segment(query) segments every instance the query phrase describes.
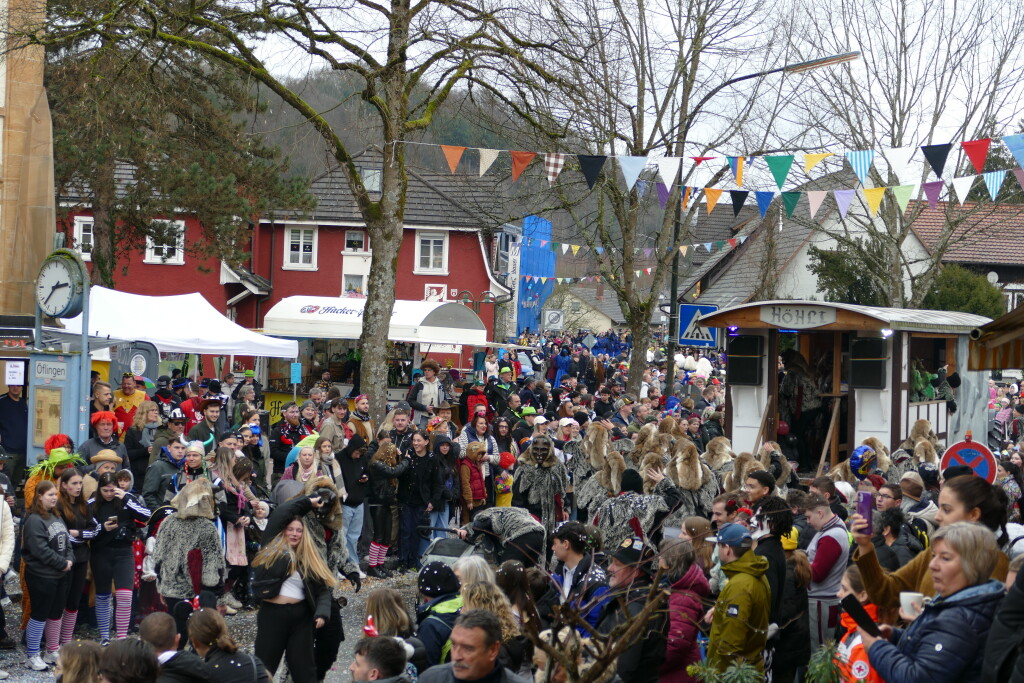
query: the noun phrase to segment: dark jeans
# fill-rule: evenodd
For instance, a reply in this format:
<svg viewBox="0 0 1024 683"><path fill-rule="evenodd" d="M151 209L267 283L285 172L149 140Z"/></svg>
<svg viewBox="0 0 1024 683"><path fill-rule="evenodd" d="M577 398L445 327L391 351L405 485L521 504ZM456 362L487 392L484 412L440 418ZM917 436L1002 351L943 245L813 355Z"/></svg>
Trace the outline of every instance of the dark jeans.
<svg viewBox="0 0 1024 683"><path fill-rule="evenodd" d="M67 598L65 604L65 609L72 612L78 611L82 597L87 574L88 564L87 559L74 564L70 572L70 577Z"/></svg>
<svg viewBox="0 0 1024 683"><path fill-rule="evenodd" d="M283 655L286 660L292 680L296 683L314 683L318 682L314 651L314 621L312 612L305 601L295 604L283 605L262 601L257 617L257 632L254 647L255 654L264 664L271 676L275 675Z"/></svg>
<svg viewBox="0 0 1024 683"><path fill-rule="evenodd" d="M399 559L402 564L411 567L418 567L420 556L420 539L416 527L423 523L423 515L426 509L426 505L401 505L400 530Z"/></svg>
<svg viewBox="0 0 1024 683"><path fill-rule="evenodd" d="M501 554L500 562L515 560L521 561L527 569L538 565L544 554L544 542L545 534L543 530L538 530L526 534L514 540L504 544Z"/></svg>
<svg viewBox="0 0 1024 683"><path fill-rule="evenodd" d="M373 541L379 545L390 546L392 535L392 505L371 505L373 524Z"/></svg>
<svg viewBox="0 0 1024 683"><path fill-rule="evenodd" d="M36 574L30 569L26 568L24 576L31 604L31 618L37 621L55 620L62 617L67 598L67 593L70 582L70 572L64 572L59 579L43 577Z"/></svg>
<svg viewBox="0 0 1024 683"><path fill-rule="evenodd" d="M93 577L93 581L97 594L108 594L112 592L112 585L117 589L134 589L134 554L131 545L127 546L92 548L90 560Z"/></svg>
<svg viewBox="0 0 1024 683"><path fill-rule="evenodd" d="M314 652L317 680L324 680L332 665L336 662L341 643L344 639L344 635L340 609L338 602L332 599L331 610L331 617L323 627L314 631Z"/></svg>

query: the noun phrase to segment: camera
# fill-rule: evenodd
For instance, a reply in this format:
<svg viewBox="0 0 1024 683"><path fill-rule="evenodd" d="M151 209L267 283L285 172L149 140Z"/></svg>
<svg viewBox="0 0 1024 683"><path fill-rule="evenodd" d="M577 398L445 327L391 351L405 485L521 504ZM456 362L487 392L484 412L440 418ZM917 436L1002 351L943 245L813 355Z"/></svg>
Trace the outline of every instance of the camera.
<svg viewBox="0 0 1024 683"><path fill-rule="evenodd" d="M320 487L314 492L314 496L319 497L324 506L331 505L337 497L335 491L327 487Z"/></svg>

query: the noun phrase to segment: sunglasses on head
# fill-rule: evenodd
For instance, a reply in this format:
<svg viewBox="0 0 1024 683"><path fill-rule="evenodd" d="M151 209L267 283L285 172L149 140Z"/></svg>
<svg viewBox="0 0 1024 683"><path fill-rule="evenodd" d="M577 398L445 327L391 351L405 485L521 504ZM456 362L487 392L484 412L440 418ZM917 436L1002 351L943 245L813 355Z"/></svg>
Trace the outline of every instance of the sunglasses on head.
<svg viewBox="0 0 1024 683"><path fill-rule="evenodd" d="M129 378L135 379L134 378L134 374L130 372L124 372L122 375L122 379Z"/></svg>

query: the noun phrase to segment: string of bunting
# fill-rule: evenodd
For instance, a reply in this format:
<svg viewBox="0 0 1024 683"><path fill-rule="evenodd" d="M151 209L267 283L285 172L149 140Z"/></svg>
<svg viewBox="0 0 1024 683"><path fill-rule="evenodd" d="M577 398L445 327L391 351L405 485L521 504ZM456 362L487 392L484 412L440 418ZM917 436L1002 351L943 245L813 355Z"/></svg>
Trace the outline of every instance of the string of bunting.
<svg viewBox="0 0 1024 683"><path fill-rule="evenodd" d="M951 186L961 205L979 175L983 178L990 197L994 200L1010 169L983 172L994 139L986 138L959 142L959 146L978 174L943 180L948 158L955 145L951 143L885 149L878 153L871 149L840 152L803 153L803 170L807 175L825 159L842 155L857 177L862 187L831 191L844 218L856 191L861 191L872 213L876 213L886 190L890 190L903 211L919 184L915 183L879 188L865 187L872 167L881 157L901 181L922 178L923 164L928 164L938 180L920 184L929 203L935 207L947 182ZM511 157L511 176L514 183L535 159L542 158L548 183L553 185L573 156L589 187L593 188L611 158L618 167L629 191L638 186L641 193L646 192L648 182L639 178L651 163L656 166L661 180L655 183L659 201L664 209L681 164L692 163L695 168L722 157L714 156L662 157L593 155L476 148L479 154L478 174L485 175L502 152ZM757 160L762 159L779 190L754 190L753 194L762 218L777 194L781 194L787 213L791 216L803 193L807 194L809 214L814 216L828 192L784 190L796 161L796 154L755 156L724 156L736 186L742 189L745 175ZM1004 135L999 139L1020 166L1012 170L1019 184L1024 186L1024 134ZM703 190L708 213L712 212L726 190L708 186L683 186L682 206L686 208L691 198ZM468 147L425 143L405 143L440 147L451 173L455 173ZM728 190L735 216L748 200L751 190ZM923 158L916 167L913 159L919 150Z"/></svg>

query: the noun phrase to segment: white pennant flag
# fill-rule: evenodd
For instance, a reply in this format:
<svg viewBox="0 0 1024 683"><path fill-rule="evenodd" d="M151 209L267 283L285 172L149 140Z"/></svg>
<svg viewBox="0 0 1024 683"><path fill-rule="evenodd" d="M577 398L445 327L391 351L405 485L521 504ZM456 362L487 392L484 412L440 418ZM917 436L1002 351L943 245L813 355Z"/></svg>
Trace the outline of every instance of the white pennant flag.
<svg viewBox="0 0 1024 683"><path fill-rule="evenodd" d="M494 162L499 154L499 150L481 148L479 151L480 160L479 175L482 177Z"/></svg>
<svg viewBox="0 0 1024 683"><path fill-rule="evenodd" d="M917 147L911 146L900 148L891 148L884 150L884 158L888 165L890 171L895 174L899 182L906 184L920 181L920 173L921 169L919 165L912 168L910 164L911 157L917 151Z"/></svg>
<svg viewBox="0 0 1024 683"><path fill-rule="evenodd" d="M977 176L955 177L952 181L953 188L955 192L960 205L964 204L975 180Z"/></svg>
<svg viewBox="0 0 1024 683"><path fill-rule="evenodd" d="M827 191L809 191L807 192L809 203L809 208L810 216L813 218L819 208L827 195Z"/></svg>
<svg viewBox="0 0 1024 683"><path fill-rule="evenodd" d="M666 185L671 188L676 182L681 161L681 157L664 157L657 160L657 164L659 169L659 174Z"/></svg>
<svg viewBox="0 0 1024 683"><path fill-rule="evenodd" d="M617 156L616 159L625 179L627 191L632 190L641 173L642 173L647 163L647 157L639 156Z"/></svg>

